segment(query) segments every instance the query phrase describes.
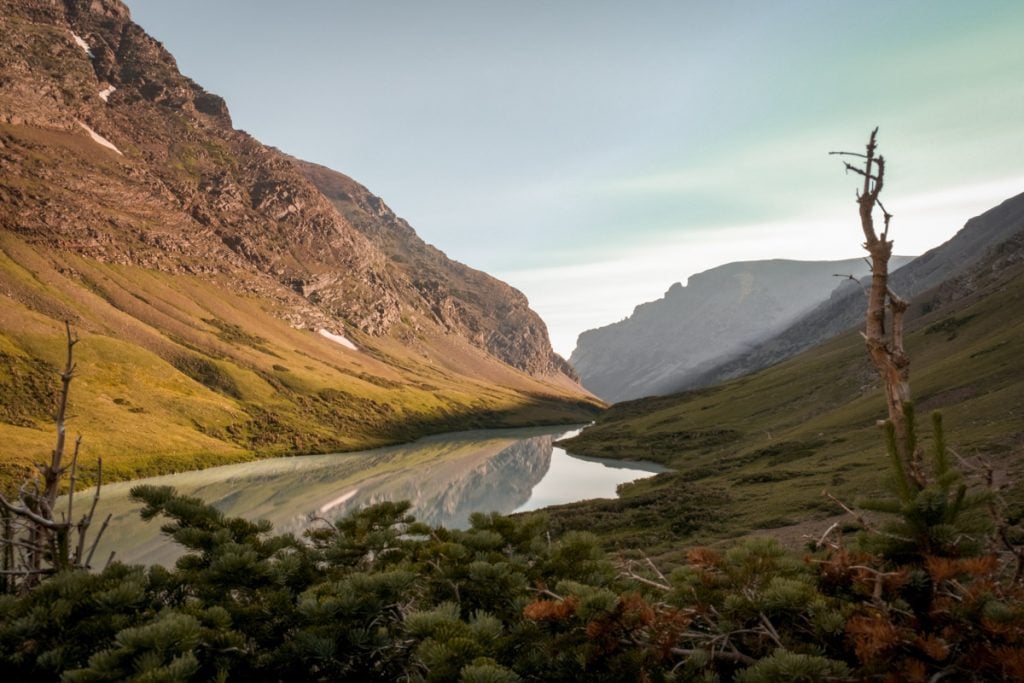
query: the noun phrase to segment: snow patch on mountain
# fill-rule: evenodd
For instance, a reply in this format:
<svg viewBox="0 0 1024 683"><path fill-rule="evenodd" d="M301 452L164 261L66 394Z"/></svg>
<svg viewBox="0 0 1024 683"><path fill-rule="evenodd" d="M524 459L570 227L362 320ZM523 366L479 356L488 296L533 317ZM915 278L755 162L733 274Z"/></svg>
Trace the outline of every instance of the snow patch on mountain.
<svg viewBox="0 0 1024 683"><path fill-rule="evenodd" d="M71 35L76 44L81 47L90 59L94 59L96 57L93 53L89 44L80 36L72 32Z"/></svg>
<svg viewBox="0 0 1024 683"><path fill-rule="evenodd" d="M346 337L343 335L333 333L326 329L321 328L318 332L321 335L353 351L359 351L358 347Z"/></svg>
<svg viewBox="0 0 1024 683"><path fill-rule="evenodd" d="M112 143L83 122L77 120L77 122L90 136L94 141L103 146L110 149L118 154L123 156L122 152Z"/></svg>

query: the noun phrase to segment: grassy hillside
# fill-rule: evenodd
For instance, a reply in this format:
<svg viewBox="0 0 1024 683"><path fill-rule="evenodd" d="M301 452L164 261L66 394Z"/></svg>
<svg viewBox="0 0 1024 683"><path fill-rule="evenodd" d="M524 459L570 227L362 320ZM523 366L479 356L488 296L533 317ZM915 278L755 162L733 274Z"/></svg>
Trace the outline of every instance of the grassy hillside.
<svg viewBox="0 0 1024 683"><path fill-rule="evenodd" d="M414 439L425 434L460 429L588 420L598 408L567 381L535 379L493 359L456 336L425 335L410 343L349 333L359 350L351 350L308 329L295 329L282 319L271 298L236 295L206 279L41 252L11 234L0 234L0 290L5 295L0 310L0 440L4 444L0 482L9 484L50 451L53 438L52 416L64 353L63 320L70 319L82 342L76 346L77 374L72 386L69 431L84 436L83 456L87 464L102 455L107 479L120 479L279 454L352 450Z"/></svg>
<svg viewBox="0 0 1024 683"><path fill-rule="evenodd" d="M773 533L798 543L801 522L824 519L843 512L822 495L826 490L849 502L883 488L887 467L877 421L885 417L884 397L859 335L853 331L779 365L726 384L696 391L617 404L598 418L596 425L563 444L574 454L651 460L674 467L676 471L624 487L622 501L568 505L554 512L556 526L602 530L614 542L651 547L681 538L704 543L755 533ZM926 294L914 308L906 345L912 359L911 382L919 414L940 408L945 417L948 443L966 458L981 454L996 464L1002 477L1024 483L1024 464L1020 458L1024 435L1024 265L1011 258L977 271L970 282ZM807 525L807 530L823 530L827 523Z"/></svg>

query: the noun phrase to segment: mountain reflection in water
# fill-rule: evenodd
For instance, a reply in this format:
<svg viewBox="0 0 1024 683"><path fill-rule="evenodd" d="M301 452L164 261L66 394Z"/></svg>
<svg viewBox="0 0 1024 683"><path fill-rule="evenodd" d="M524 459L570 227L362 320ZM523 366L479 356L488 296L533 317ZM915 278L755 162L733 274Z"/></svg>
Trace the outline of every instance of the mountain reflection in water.
<svg viewBox="0 0 1024 683"><path fill-rule="evenodd" d="M168 485L214 505L227 515L272 521L275 531L299 534L312 524L312 516L334 520L367 505L387 500L410 500L416 519L432 524L465 529L471 513L493 511L508 513L596 497L614 497L617 485L664 471L654 464L576 458L553 445L556 440L574 433L565 427L474 431L428 437L411 444L353 453L275 458L104 486L97 515L114 515L96 555L105 558L114 549L122 562L170 565L183 551L160 534L161 521L143 522L139 516L140 504L129 500L129 489L138 484Z"/></svg>

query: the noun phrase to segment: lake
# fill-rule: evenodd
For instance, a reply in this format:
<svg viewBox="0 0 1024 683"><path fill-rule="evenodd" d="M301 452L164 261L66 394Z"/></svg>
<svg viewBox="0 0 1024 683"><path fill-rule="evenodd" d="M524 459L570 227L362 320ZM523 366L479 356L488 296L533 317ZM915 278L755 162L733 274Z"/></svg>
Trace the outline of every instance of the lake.
<svg viewBox="0 0 1024 683"><path fill-rule="evenodd" d="M299 534L310 525L311 515L334 520L367 505L387 500L410 500L416 518L431 524L465 529L471 513L495 511L506 514L592 498L615 498L617 485L653 475L666 469L656 464L575 457L553 444L578 432L580 427L556 427L474 431L431 436L406 445L349 453L276 458L104 485L96 516L100 520L109 512L113 516L95 556L93 566L102 566L112 549L122 562L171 565L183 550L159 534L160 519L144 523L137 513L142 506L129 498L129 490L138 484L171 485L184 494L200 497L229 516L270 520L276 531Z"/></svg>

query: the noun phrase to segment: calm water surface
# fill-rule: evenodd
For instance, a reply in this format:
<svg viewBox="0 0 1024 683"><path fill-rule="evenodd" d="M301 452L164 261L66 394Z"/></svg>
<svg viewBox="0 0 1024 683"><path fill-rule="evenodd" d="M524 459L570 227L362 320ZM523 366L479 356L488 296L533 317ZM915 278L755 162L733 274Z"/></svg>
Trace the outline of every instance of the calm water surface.
<svg viewBox="0 0 1024 683"><path fill-rule="evenodd" d="M432 436L406 445L352 453L275 458L108 485L104 487L97 516L114 515L95 556L103 559L115 548L119 560L130 563L171 564L183 551L160 534L161 521L143 522L137 513L141 505L130 500L128 490L137 484L171 485L184 494L197 496L231 516L270 519L276 531L300 533L309 526L312 515L334 520L366 505L387 500L410 500L417 519L436 525L465 528L471 513L493 511L510 513L597 497L615 497L617 485L666 471L656 464L582 458L569 455L553 442L579 432L579 428L553 427L506 430L485 430Z"/></svg>

